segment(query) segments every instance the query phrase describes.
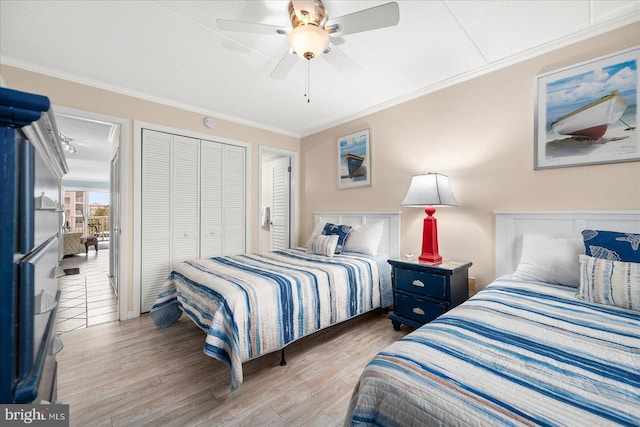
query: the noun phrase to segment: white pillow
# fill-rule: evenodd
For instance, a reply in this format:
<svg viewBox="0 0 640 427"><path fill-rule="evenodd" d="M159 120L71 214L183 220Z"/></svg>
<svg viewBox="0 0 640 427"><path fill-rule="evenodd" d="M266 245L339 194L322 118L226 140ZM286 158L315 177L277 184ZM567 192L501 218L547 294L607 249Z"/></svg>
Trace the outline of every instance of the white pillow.
<svg viewBox="0 0 640 427"><path fill-rule="evenodd" d="M322 233L324 228L327 223L326 221L321 221L316 224L312 233L307 241L307 244L304 246L308 246L311 241L315 236L323 234Z"/></svg>
<svg viewBox="0 0 640 427"><path fill-rule="evenodd" d="M347 237L343 251L346 252L354 252L372 255L377 255L384 229L384 222L375 222L377 223L365 224L353 227Z"/></svg>
<svg viewBox="0 0 640 427"><path fill-rule="evenodd" d="M522 249L520 261L516 270L512 276L514 280L537 281L576 287L580 286L580 272L579 255L584 254L584 245L582 239L558 239L540 235L530 234L523 234L522 239Z"/></svg>
<svg viewBox="0 0 640 427"><path fill-rule="evenodd" d="M334 255L336 247L338 243L339 235L324 235L320 234L315 236L311 238L306 247L306 253L326 256L331 257Z"/></svg>

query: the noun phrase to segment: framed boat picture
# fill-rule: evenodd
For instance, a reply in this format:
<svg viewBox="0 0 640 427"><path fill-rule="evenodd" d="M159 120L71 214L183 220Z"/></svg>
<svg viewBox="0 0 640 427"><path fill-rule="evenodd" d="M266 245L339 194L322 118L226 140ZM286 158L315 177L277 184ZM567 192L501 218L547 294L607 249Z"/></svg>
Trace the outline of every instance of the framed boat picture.
<svg viewBox="0 0 640 427"><path fill-rule="evenodd" d="M338 189L346 189L367 186L371 186L371 161L370 138L370 129L365 129L354 133L337 138L338 162Z"/></svg>
<svg viewBox="0 0 640 427"><path fill-rule="evenodd" d="M638 94L639 90L638 67L640 60L640 45L632 48L537 76L535 82L536 103L534 125L534 169L539 169L634 161L640 160L640 140L638 136Z"/></svg>

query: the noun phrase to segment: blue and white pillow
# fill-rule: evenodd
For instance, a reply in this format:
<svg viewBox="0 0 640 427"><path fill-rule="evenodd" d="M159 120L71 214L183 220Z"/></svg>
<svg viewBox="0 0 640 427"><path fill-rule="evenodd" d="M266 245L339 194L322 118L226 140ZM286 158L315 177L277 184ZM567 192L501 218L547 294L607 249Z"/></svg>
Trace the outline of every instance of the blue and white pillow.
<svg viewBox="0 0 640 427"><path fill-rule="evenodd" d="M343 250L347 237L352 228L351 226L347 225L338 225L330 223L327 223L323 230L323 235L338 235L338 243L335 250L335 254L340 254Z"/></svg>
<svg viewBox="0 0 640 427"><path fill-rule="evenodd" d="M640 263L640 234L626 233L586 229L582 233L585 246L585 255L598 258L616 261Z"/></svg>
<svg viewBox="0 0 640 427"><path fill-rule="evenodd" d="M307 242L308 245L314 237L318 235L322 235L323 230L326 223L321 221L317 223L316 224L313 231Z"/></svg>
<svg viewBox="0 0 640 427"><path fill-rule="evenodd" d="M640 263L614 261L580 254L580 287L577 297L590 302L621 307L633 310L640 311Z"/></svg>
<svg viewBox="0 0 640 427"><path fill-rule="evenodd" d="M334 255L338 240L339 237L336 235L327 236L323 235L316 235L309 240L306 247L306 253L311 254L321 255L331 257Z"/></svg>

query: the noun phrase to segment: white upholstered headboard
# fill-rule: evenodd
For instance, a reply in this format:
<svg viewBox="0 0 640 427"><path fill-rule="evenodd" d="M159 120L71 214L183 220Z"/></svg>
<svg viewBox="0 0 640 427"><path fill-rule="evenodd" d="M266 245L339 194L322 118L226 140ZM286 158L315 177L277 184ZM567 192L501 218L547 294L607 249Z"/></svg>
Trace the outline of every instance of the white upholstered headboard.
<svg viewBox="0 0 640 427"><path fill-rule="evenodd" d="M400 247L400 212L374 212L361 211L359 212L314 212L314 225L321 221L335 223L333 224L360 225L370 223L383 222L384 226L383 236L380 244L379 253L387 255L390 258L399 258L401 250Z"/></svg>
<svg viewBox="0 0 640 427"><path fill-rule="evenodd" d="M520 236L524 233L537 234L555 238L582 238L581 232L585 229L593 229L625 232L640 233L640 210L572 210L570 211L501 211L495 212L496 220L496 277L512 273L516 269L520 256Z"/></svg>

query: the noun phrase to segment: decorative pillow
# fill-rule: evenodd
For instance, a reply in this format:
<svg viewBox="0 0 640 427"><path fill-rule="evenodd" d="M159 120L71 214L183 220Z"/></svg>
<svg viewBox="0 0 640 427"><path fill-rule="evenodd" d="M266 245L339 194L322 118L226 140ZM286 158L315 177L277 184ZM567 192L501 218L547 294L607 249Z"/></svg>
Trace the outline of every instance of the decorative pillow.
<svg viewBox="0 0 640 427"><path fill-rule="evenodd" d="M584 254L584 248L581 239L560 239L534 234L523 234L522 239L522 248L521 257L516 270L512 275L512 279L528 281L538 281L575 287L580 285L580 274L579 255Z"/></svg>
<svg viewBox="0 0 640 427"><path fill-rule="evenodd" d="M384 229L384 222L378 222L376 223L353 226L347 237L343 250L346 252L352 252L363 253L369 255L376 255L381 241Z"/></svg>
<svg viewBox="0 0 640 427"><path fill-rule="evenodd" d="M640 263L640 234L585 229L582 233L584 239L585 249L585 254L593 257L617 261Z"/></svg>
<svg viewBox="0 0 640 427"><path fill-rule="evenodd" d="M331 257L334 255L339 238L339 235L328 235L328 236L319 234L311 238L306 247L306 253L326 256Z"/></svg>
<svg viewBox="0 0 640 427"><path fill-rule="evenodd" d="M640 311L640 263L624 262L603 259L589 256L580 255L580 271L581 279L579 291L577 297L590 302L616 306L633 310Z"/></svg>
<svg viewBox="0 0 640 427"><path fill-rule="evenodd" d="M330 223L327 223L323 230L323 235L338 235L338 243L335 250L335 254L340 254L343 250L346 239L352 227L348 225L338 225Z"/></svg>
<svg viewBox="0 0 640 427"><path fill-rule="evenodd" d="M307 242L307 246L315 236L320 235L321 235L326 224L326 222L321 221L317 223L316 224L312 233Z"/></svg>

